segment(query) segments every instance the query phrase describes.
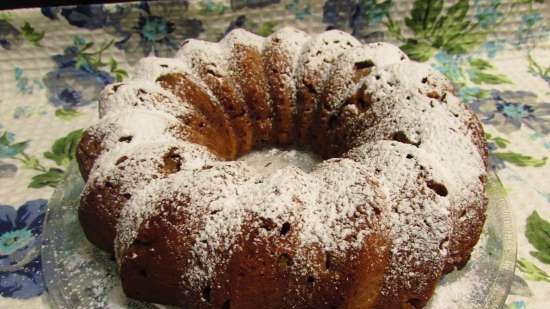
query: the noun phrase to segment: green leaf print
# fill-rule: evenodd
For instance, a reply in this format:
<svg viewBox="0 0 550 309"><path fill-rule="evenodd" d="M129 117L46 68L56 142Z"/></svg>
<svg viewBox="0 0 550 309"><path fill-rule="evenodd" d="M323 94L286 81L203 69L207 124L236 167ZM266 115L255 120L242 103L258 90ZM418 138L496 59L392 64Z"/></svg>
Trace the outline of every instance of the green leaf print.
<svg viewBox="0 0 550 309"><path fill-rule="evenodd" d="M501 74L495 73L489 73L479 70L475 69L467 71L470 77L470 80L476 84L508 84L512 83L506 76Z"/></svg>
<svg viewBox="0 0 550 309"><path fill-rule="evenodd" d="M36 45L42 40L45 34L45 31L38 32L27 22L25 22L23 27L21 28L21 32L24 37L30 42Z"/></svg>
<svg viewBox="0 0 550 309"><path fill-rule="evenodd" d="M64 170L57 168L51 168L46 172L32 177L31 183L29 184L29 188L41 188L46 186L55 187L60 183L63 178Z"/></svg>
<svg viewBox="0 0 550 309"><path fill-rule="evenodd" d="M63 120L71 120L82 115L82 113L75 109L71 108L60 108L55 111L55 116Z"/></svg>
<svg viewBox="0 0 550 309"><path fill-rule="evenodd" d="M386 25L391 36L404 43L401 48L408 54L411 59L419 61L426 61L438 50L451 55L464 54L471 51L476 48L484 42L488 34L485 30L481 29L478 23L474 23L469 19L468 14L470 7L468 0L459 0L445 10L444 5L445 1L441 0L416 0L411 11L409 16L405 18L405 25L414 33L414 37L407 37L402 34L400 27L388 13Z"/></svg>
<svg viewBox="0 0 550 309"><path fill-rule="evenodd" d="M51 150L44 153L44 157L51 160L55 161L58 166L67 166L71 160L75 158L76 150L79 142L83 132L82 128L79 130L73 131L64 137L56 140L51 148Z"/></svg>
<svg viewBox="0 0 550 309"><path fill-rule="evenodd" d="M473 58L468 61L470 67L467 71L470 79L473 83L478 84L497 84L512 83L505 75L494 72L495 68L491 63L483 59Z"/></svg>
<svg viewBox="0 0 550 309"><path fill-rule="evenodd" d="M124 78L128 77L128 73L124 70L118 67L118 63L117 62L114 58L110 58L109 62L110 72L114 74L117 82L121 82Z"/></svg>
<svg viewBox="0 0 550 309"><path fill-rule="evenodd" d="M541 167L546 164L547 158L545 157L541 159L536 159L530 156L518 153L512 152L494 152L490 154L497 158L521 167L525 167L529 166L534 167Z"/></svg>
<svg viewBox="0 0 550 309"><path fill-rule="evenodd" d="M405 18L405 23L416 35L424 37L428 34L430 29L432 29L436 21L443 9L444 0L416 0L411 11L411 16Z"/></svg>
<svg viewBox="0 0 550 309"><path fill-rule="evenodd" d="M256 31L257 34L262 36L266 37L272 33L274 32L274 28L276 25L276 23L272 21L268 21L259 25L259 26Z"/></svg>
<svg viewBox="0 0 550 309"><path fill-rule="evenodd" d="M510 143L510 141L504 138L496 136L491 136L493 135L489 133L485 133L485 136L486 140L487 140L494 143L498 148L506 148Z"/></svg>
<svg viewBox="0 0 550 309"><path fill-rule="evenodd" d="M518 265L517 263L518 268L521 272L525 274L525 278L528 280L550 282L550 275L549 275L544 271L535 265L531 262L525 259L522 258L518 260Z"/></svg>
<svg viewBox="0 0 550 309"><path fill-rule="evenodd" d="M526 230L525 234L529 242L537 251L531 252L531 254L542 262L550 265L550 222L547 221L540 217L538 213L535 210L527 219Z"/></svg>
<svg viewBox="0 0 550 309"><path fill-rule="evenodd" d="M400 47L410 58L415 60L424 62L430 59L437 50L429 44L425 43L420 43L413 40L409 40L408 42Z"/></svg>
<svg viewBox="0 0 550 309"><path fill-rule="evenodd" d="M15 138L14 134L6 131L0 136L0 159L5 158L11 158L23 153L28 146L29 145L29 141L18 142L14 142Z"/></svg>

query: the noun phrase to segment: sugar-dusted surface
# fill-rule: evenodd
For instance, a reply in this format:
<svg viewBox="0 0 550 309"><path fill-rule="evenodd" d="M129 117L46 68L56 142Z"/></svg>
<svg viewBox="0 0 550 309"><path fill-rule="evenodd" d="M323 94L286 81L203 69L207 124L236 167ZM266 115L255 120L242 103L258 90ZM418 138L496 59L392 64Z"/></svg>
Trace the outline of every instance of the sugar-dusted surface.
<svg viewBox="0 0 550 309"><path fill-rule="evenodd" d="M409 60L407 56L396 46L388 43L372 43L355 47L345 51L339 56L332 68L324 93L325 108L330 109L338 109L349 97L354 87L361 78L367 75L372 71L374 67L384 67L393 64Z"/></svg>
<svg viewBox="0 0 550 309"><path fill-rule="evenodd" d="M209 158L206 149L189 150L189 154L177 154L185 162L165 178L155 167L163 162L154 158L172 150L165 147L143 147L143 154L130 155L142 165L129 175L151 174L147 185L132 187L117 225L116 257L124 275L134 267L158 267L149 263L150 252L166 250L176 264L173 270L180 277L177 285L193 291L203 302L209 301L212 283L226 275L233 257L246 255L248 237L258 231L258 241L274 241L275 251L294 252L292 257L283 255L283 262L294 276L312 282L330 267L329 255L339 261L358 261L357 252L390 251L389 266L383 273L383 282L373 288L380 289L379 305L397 308L411 302L425 304L445 271L466 259L483 224L485 162L470 123L477 121L453 95L451 83L428 66L410 62L400 50L387 44L362 45L349 34L333 30L311 37L286 27L266 40L242 30L232 31L218 44L193 39L185 42L175 60L150 58L142 61L130 86L118 85L121 92L106 90L103 105L111 104L113 108L106 112L97 130L107 151L96 165L96 174L117 164L130 146L158 143L173 144L187 138L176 116L202 104L186 95L190 90L179 84L188 78L212 92L223 108L215 110L228 116L239 140L239 153L244 154L259 144L254 137L262 127L271 130L271 103L286 103L287 130L295 130L297 144L308 144L311 123L321 103L337 111L336 135L327 142L340 145L345 158L332 158L317 164L315 160L290 151L270 150L249 154L238 161L224 162ZM388 238L392 245L372 249L369 240ZM141 105L131 94L140 92L142 86L150 94ZM268 87L262 85L266 74L284 75ZM171 93L138 79L140 75L169 89ZM175 85L165 83L169 73L180 73ZM318 283L321 287L329 285L341 272ZM160 226L166 229L153 233L158 242L149 241L151 231ZM307 298L310 292L300 289L298 299ZM249 68L246 60L263 59ZM320 99L328 80L329 86L324 100ZM151 246L149 251L142 251L143 246Z"/></svg>

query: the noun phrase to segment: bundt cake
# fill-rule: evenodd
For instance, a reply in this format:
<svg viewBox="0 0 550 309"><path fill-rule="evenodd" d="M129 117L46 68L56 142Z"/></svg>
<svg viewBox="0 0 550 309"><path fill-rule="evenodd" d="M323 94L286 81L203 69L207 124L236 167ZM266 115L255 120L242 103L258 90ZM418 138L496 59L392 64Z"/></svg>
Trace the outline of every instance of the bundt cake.
<svg viewBox="0 0 550 309"><path fill-rule="evenodd" d="M216 44L193 39L185 41L174 59L147 57L138 62L131 80L107 86L101 94L99 103L100 122L85 131L76 153L82 175L87 182L80 201L79 218L85 234L92 243L115 256L125 294L136 299L194 309L302 309L408 309L425 307L441 277L466 263L481 233L487 202L484 193L487 171L487 151L483 130L475 115L455 96L451 83L428 65L412 62L397 47L386 43L363 44L347 33L331 30L312 36L288 26L264 38L237 28ZM322 159L308 170L290 164L265 173L243 160L247 153L272 148L308 150Z"/></svg>

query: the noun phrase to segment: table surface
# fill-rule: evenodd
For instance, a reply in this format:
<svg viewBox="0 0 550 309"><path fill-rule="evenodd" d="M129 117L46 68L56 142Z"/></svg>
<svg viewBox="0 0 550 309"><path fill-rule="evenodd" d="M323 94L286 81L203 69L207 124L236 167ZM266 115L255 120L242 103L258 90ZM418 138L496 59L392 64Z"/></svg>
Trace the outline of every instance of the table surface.
<svg viewBox="0 0 550 309"><path fill-rule="evenodd" d="M414 59L429 63L453 81L461 98L470 105L484 124L490 149L491 164L502 180L513 208L518 239L518 264L507 308L545 309L549 307L550 283L550 165L547 161L550 151L550 5L542 0L466 0L445 2L441 0L373 0L317 1L295 0L252 0L230 1L205 0L201 1L169 1L17 10L0 12L0 309L17 308L49 308L41 271L40 250L42 224L50 195L69 164L83 129L97 121L97 95L105 84L131 77L131 67L141 57L151 54L172 56L181 40L192 37L217 41L228 30L241 26L264 36L285 25L292 25L313 33L329 28L344 29L366 42L379 40L397 43ZM446 39L444 44L438 44L437 37ZM443 3L443 10L434 9ZM432 7L430 15L424 10Z"/></svg>

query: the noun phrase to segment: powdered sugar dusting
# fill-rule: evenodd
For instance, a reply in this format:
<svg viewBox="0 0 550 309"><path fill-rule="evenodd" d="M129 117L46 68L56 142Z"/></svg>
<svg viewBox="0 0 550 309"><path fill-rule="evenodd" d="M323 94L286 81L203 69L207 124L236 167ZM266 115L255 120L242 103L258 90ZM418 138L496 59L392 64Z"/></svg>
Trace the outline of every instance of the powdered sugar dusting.
<svg viewBox="0 0 550 309"><path fill-rule="evenodd" d="M208 281L214 275L214 271L227 261L216 252L230 252L238 245L236 241L243 225L252 218L260 218L280 227L286 224L299 236L299 255L306 256L309 246L314 245L337 254L344 254L348 250L362 246L364 237L371 232L368 222L374 222L375 217L372 205L382 208L387 204L371 175L355 162L348 160L323 163L327 166L318 167L310 174L292 166L281 168L268 175L256 173L241 162L213 163L206 168L179 172L166 179L157 181L131 199L124 208L118 228L117 251L120 259L123 252L136 238L141 223L162 211L162 201L177 195L186 195L189 200L186 206L187 211L194 214L187 225L198 226L191 249L194 257L184 279L189 284L196 286ZM295 265L297 271L308 265ZM348 172L361 177L349 177ZM299 156L289 155L293 159ZM269 151L264 151L270 158ZM307 264L307 259L301 259Z"/></svg>
<svg viewBox="0 0 550 309"><path fill-rule="evenodd" d="M263 49L263 45L265 40L264 38L258 35L252 33L240 28L238 28L231 31L224 36L224 38L219 43L226 44L229 48L233 48L237 44L242 44L247 46L252 47L260 51Z"/></svg>
<svg viewBox="0 0 550 309"><path fill-rule="evenodd" d="M103 140L103 149L110 149L114 148L120 143L127 143L138 144L164 141L165 142L174 142L185 137L184 135L176 137L172 130L182 125L177 118L164 112L151 110L140 108L124 109L117 113L107 115L96 125L92 131L103 136L105 136Z"/></svg>
<svg viewBox="0 0 550 309"><path fill-rule="evenodd" d="M170 58L146 57L138 61L133 70L132 78L137 79L142 79L151 81L155 81L159 77L165 74L174 73L181 73L188 74L192 73L191 67L185 62L180 59Z"/></svg>
<svg viewBox="0 0 550 309"><path fill-rule="evenodd" d="M192 112L193 107L184 104L171 93L163 89L158 85L150 81L142 80L133 80L128 83L122 83L112 84L108 86L101 92L99 100L99 113L101 118L111 113L117 113L133 107L138 107L153 111L157 110L165 112L176 117L188 115Z"/></svg>
<svg viewBox="0 0 550 309"><path fill-rule="evenodd" d="M176 227L177 238L189 253L181 279L183 286L198 289L215 278L236 249L245 227L261 229L261 237L289 236L288 249L297 253L292 270L300 273L310 270L312 248L332 252L345 258L351 252L365 245L365 239L374 232L387 231L392 240L390 265L382 291L382 295L394 295L398 289L420 294L442 276L453 231L453 213L469 206L463 201L482 198L484 163L465 123L471 116L461 102L452 95L452 85L441 75L425 65L409 62L400 49L381 43L362 46L349 34L334 29L310 38L305 33L285 27L266 39L240 29L232 31L219 44L190 39L179 50L176 59L147 58L138 63L134 78L126 84L114 84L103 91L100 104L101 122L90 131L101 137L104 152L96 162L88 185L117 178L131 195L124 206L118 223L115 249L119 266L136 254L125 256L150 220L171 220L173 213L181 214L186 223ZM152 82L163 74L179 72L206 89L200 77L205 75L226 81L233 87L232 79L238 78L239 68L232 67L231 57L237 43L255 48L267 61L272 53L283 53L279 79L295 105L296 85L308 88L313 93L323 93L326 81L330 81L327 97L328 106L339 111L353 149L342 158L321 162L296 151L270 150L248 154L239 161L220 162L203 147L187 142L186 129L178 118L194 111L193 107ZM167 153L174 155L179 163L169 175L160 168ZM351 77L358 62L360 67L369 69L369 75L361 79ZM356 94L361 97L363 106L358 103L343 104L344 99ZM278 228L268 229L263 226L265 222Z"/></svg>
<svg viewBox="0 0 550 309"><path fill-rule="evenodd" d="M198 76L201 76L205 71L216 76L223 77L228 76L228 49L222 44L216 43L193 39L186 41L176 54L176 58L181 59L196 72Z"/></svg>
<svg viewBox="0 0 550 309"><path fill-rule="evenodd" d="M384 43L372 43L370 44L362 45L345 51L341 54L332 68L325 95L325 100L328 106L332 109L338 109L352 93L357 82L355 75L361 70L371 70L375 67L383 67L404 61L408 61L408 57L398 48L392 44Z"/></svg>
<svg viewBox="0 0 550 309"><path fill-rule="evenodd" d="M331 68L337 58L343 51L360 45L360 42L348 33L337 30L330 30L317 35L308 41L304 46L301 53L300 64L298 72L298 82L303 78L314 80L318 79L322 81L326 79ZM323 83L312 83L312 85L319 94L321 92Z"/></svg>

